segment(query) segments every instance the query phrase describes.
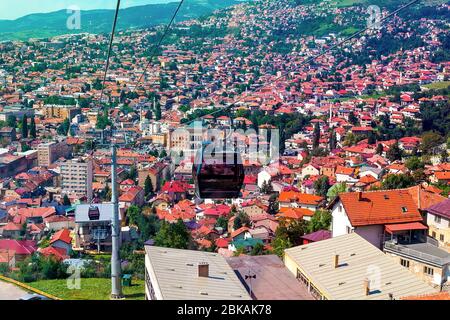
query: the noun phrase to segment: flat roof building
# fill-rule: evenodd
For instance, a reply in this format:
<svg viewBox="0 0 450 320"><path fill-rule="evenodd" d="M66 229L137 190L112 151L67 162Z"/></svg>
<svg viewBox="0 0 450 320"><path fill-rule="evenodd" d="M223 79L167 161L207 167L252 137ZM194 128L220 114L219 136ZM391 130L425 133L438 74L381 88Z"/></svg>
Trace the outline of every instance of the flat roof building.
<svg viewBox="0 0 450 320"><path fill-rule="evenodd" d="M308 292L307 288L297 281L293 275L288 271L278 256L274 255L250 256L243 256L226 258L227 261L237 274L239 278L249 292L251 291L253 298L257 300L314 300L313 296Z"/></svg>
<svg viewBox="0 0 450 320"><path fill-rule="evenodd" d="M150 246L145 246L146 255L145 258L145 266L146 270L145 275L145 291L147 300L251 300L247 291L223 256L217 253Z"/></svg>

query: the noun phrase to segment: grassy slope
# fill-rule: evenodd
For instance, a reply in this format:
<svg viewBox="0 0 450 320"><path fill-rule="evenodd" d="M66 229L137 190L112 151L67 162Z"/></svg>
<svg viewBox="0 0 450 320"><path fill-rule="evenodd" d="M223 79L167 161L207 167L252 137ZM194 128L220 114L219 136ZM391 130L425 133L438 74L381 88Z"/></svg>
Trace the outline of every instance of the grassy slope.
<svg viewBox="0 0 450 320"><path fill-rule="evenodd" d="M449 87L450 85L450 81L444 81L440 82L436 82L425 85L423 86L430 89L444 89Z"/></svg>
<svg viewBox="0 0 450 320"><path fill-rule="evenodd" d="M109 298L111 287L111 283L110 279L98 278L88 278L84 279L81 279L81 290L71 290L67 288L67 280L45 280L29 283L30 286L65 300L109 300ZM131 300L143 300L145 297L144 281L140 280L133 280L133 287L123 287L123 291L126 299Z"/></svg>

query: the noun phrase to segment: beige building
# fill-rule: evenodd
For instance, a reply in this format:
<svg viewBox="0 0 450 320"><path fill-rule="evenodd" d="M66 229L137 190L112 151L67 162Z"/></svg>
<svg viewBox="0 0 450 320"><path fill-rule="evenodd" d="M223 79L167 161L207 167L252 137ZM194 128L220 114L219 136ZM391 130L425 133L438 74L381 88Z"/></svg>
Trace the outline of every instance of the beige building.
<svg viewBox="0 0 450 320"><path fill-rule="evenodd" d="M75 115L80 114L80 110L77 106L69 105L45 105L42 110L45 117L48 118L55 118L64 119L68 118L70 121Z"/></svg>
<svg viewBox="0 0 450 320"><path fill-rule="evenodd" d="M224 257L219 254L200 251L167 248L152 246L145 246L145 292L146 300L251 300L250 295Z"/></svg>
<svg viewBox="0 0 450 320"><path fill-rule="evenodd" d="M62 193L69 194L74 194L78 196L86 196L89 202L92 200L92 193L93 171L93 164L92 159L88 158L79 158L66 161L61 165L62 187Z"/></svg>
<svg viewBox="0 0 450 320"><path fill-rule="evenodd" d="M70 156L72 149L67 143L65 139L64 141L56 142L56 141L45 143L41 143L38 147L38 165L47 167L59 158L64 157L66 158Z"/></svg>
<svg viewBox="0 0 450 320"><path fill-rule="evenodd" d="M399 299L406 296L429 294L437 292L433 287L416 277L366 240L356 233L351 233L333 238L291 248L285 250L284 261L285 265L308 290L316 299L329 300L378 300Z"/></svg>
<svg viewBox="0 0 450 320"><path fill-rule="evenodd" d="M429 228L429 235L437 241L440 247L444 249L448 252L450 252L450 199L446 199L440 203L434 205L426 209L427 213L427 224Z"/></svg>

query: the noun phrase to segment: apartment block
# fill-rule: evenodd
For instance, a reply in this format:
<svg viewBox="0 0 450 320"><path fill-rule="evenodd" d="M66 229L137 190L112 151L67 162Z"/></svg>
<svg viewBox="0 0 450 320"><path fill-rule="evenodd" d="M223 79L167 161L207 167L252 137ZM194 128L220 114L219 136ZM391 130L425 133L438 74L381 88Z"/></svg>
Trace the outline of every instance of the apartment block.
<svg viewBox="0 0 450 320"><path fill-rule="evenodd" d="M88 158L79 158L66 161L66 162L61 165L62 187L62 192L68 194L74 194L78 196L86 196L88 201L92 201L92 193L93 171L93 163L92 159Z"/></svg>
<svg viewBox="0 0 450 320"><path fill-rule="evenodd" d="M70 156L72 149L67 143L65 139L64 141L56 142L56 141L45 143L38 145L38 165L47 167L59 158L62 157L66 158Z"/></svg>

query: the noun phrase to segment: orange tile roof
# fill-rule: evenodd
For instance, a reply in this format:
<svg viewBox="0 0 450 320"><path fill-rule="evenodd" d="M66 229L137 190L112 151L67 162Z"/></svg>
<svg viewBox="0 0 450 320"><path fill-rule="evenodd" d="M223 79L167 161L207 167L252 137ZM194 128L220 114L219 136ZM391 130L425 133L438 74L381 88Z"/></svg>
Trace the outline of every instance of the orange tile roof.
<svg viewBox="0 0 450 320"><path fill-rule="evenodd" d="M434 293L426 295L412 296L402 297L401 300L450 300L450 293L448 292L437 292L439 293Z"/></svg>
<svg viewBox="0 0 450 320"><path fill-rule="evenodd" d="M70 235L70 231L67 229L62 229L58 231L52 236L50 243L51 244L59 240L69 244L72 242L72 239Z"/></svg>
<svg viewBox="0 0 450 320"><path fill-rule="evenodd" d="M247 227L242 227L238 229L231 233L231 238L233 238L237 236L242 233L251 230Z"/></svg>
<svg viewBox="0 0 450 320"><path fill-rule="evenodd" d="M422 222L422 217L412 197L407 190L392 190L361 192L353 192L341 193L338 198L341 200L352 226L358 226L384 224L415 222ZM405 212L403 208L407 209Z"/></svg>
<svg viewBox="0 0 450 320"><path fill-rule="evenodd" d="M304 216L313 216L314 212L308 209L302 208L290 208L282 207L281 209L280 207L280 212L276 215L278 218L293 219L303 219Z"/></svg>
<svg viewBox="0 0 450 320"><path fill-rule="evenodd" d="M424 209L430 207L447 199L448 198L444 197L437 193L432 192L427 189L421 188L423 187L419 185L417 186L411 187L407 189L419 209ZM419 200L419 196L420 194L420 198Z"/></svg>
<svg viewBox="0 0 450 320"><path fill-rule="evenodd" d="M316 205L320 203L323 199L324 198L319 196L308 194L302 193L294 191L282 191L279 196L279 201L282 202L296 202L304 204L309 204Z"/></svg>
<svg viewBox="0 0 450 320"><path fill-rule="evenodd" d="M450 180L450 171L437 171L439 172L435 172L435 175L436 179L441 180Z"/></svg>

